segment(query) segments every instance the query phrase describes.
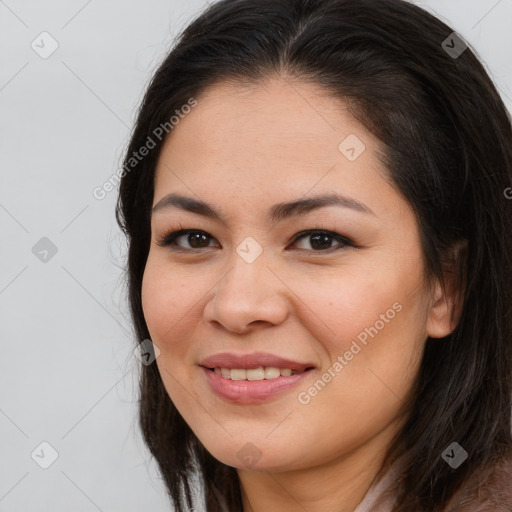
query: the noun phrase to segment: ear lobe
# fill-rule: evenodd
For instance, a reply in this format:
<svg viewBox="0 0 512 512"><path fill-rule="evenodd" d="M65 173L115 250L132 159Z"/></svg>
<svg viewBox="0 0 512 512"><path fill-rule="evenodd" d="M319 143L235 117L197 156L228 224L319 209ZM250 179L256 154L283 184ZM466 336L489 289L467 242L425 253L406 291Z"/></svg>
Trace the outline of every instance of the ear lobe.
<svg viewBox="0 0 512 512"><path fill-rule="evenodd" d="M451 247L442 261L443 273L445 284L444 288L439 281L436 282L433 293L432 301L428 315L426 328L428 336L432 338L442 338L452 333L458 325L462 313L464 300L467 253L467 240L461 240Z"/></svg>

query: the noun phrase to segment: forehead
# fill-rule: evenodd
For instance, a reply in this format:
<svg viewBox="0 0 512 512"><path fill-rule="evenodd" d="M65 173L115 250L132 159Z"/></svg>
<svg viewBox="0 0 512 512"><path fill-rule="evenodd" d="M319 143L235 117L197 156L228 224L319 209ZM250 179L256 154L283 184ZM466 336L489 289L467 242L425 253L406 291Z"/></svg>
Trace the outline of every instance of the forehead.
<svg viewBox="0 0 512 512"><path fill-rule="evenodd" d="M303 196L309 192L324 193L332 190L354 196L364 202L371 200L372 192L377 190L393 192L385 177L386 171L375 152L382 150L380 142L353 117L344 101L334 97L319 85L283 79L274 79L258 84L218 83L196 98L197 104L189 113L183 116L166 139L156 170L154 204L168 192L192 193L203 198L222 192L223 199L246 197L258 201L272 197L274 202Z"/></svg>
<svg viewBox="0 0 512 512"><path fill-rule="evenodd" d="M221 82L206 89L197 99L198 104L174 129L168 139L169 144L179 145L188 144L191 148L197 146L199 141L203 149L219 153L223 150L230 151L237 148L248 150L253 154L267 154L277 150L281 151L292 148L295 152L302 143L314 144L320 150L337 154L339 144L349 133L356 132L370 144L378 145L379 141L351 116L345 101L334 97L318 84L307 83L285 79L269 79L257 84ZM276 151L275 158L280 157Z"/></svg>

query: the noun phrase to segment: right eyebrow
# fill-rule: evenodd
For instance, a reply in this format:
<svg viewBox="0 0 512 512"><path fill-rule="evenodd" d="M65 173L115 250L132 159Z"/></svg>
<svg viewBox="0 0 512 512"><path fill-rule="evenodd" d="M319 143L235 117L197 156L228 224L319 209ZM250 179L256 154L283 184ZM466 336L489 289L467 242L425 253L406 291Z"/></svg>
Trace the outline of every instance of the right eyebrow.
<svg viewBox="0 0 512 512"><path fill-rule="evenodd" d="M316 209L331 206L337 206L354 210L358 212L376 216L376 215L368 206L353 198L348 197L335 193L328 193L313 197L287 202L277 203L269 209L268 220L274 223L296 216L304 215ZM170 208L178 208L210 218L225 224L224 216L220 210L209 204L203 201L173 193L167 195L163 198L153 207L152 212L153 213Z"/></svg>

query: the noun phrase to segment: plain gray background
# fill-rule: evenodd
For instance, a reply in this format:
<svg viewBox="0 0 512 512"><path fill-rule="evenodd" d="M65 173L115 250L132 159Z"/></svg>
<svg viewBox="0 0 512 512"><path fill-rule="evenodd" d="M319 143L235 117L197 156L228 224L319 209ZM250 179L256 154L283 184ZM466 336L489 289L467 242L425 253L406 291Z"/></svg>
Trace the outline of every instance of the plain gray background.
<svg viewBox="0 0 512 512"><path fill-rule="evenodd" d="M150 0L142 2L112 0L34 1L0 0L0 112L1 169L0 212L2 235L0 278L0 377L0 512L54 511L171 511L164 486L138 432L136 407L138 361L134 356L122 278L125 244L113 217L117 189L99 201L91 195L94 188L101 185L117 170L146 84L180 29L207 4L202 0ZM508 106L512 111L512 0L434 0L416 3L441 17L477 49ZM53 54L43 59L31 46L33 40L40 53L59 45Z"/></svg>

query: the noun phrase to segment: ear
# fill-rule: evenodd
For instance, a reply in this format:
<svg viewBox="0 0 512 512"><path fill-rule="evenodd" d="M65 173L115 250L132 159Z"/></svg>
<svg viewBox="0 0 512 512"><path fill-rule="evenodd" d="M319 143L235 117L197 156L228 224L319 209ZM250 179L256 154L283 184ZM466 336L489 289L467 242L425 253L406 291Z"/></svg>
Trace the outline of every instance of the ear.
<svg viewBox="0 0 512 512"><path fill-rule="evenodd" d="M462 312L465 287L466 264L467 248L467 240L462 240L454 244L446 253L441 262L445 284L444 288L437 279L433 290L432 298L428 315L426 328L428 336L432 338L442 338L452 333L457 326Z"/></svg>

